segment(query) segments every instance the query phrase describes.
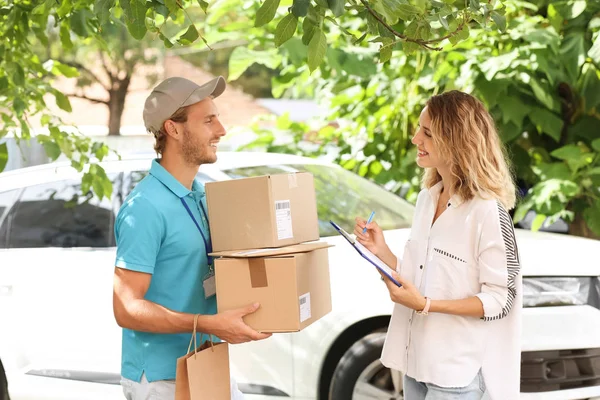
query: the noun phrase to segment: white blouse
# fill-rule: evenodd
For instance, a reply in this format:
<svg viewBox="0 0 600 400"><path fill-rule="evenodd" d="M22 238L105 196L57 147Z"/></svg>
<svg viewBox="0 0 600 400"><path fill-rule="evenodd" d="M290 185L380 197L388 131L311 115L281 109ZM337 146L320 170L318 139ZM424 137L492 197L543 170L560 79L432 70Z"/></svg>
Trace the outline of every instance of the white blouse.
<svg viewBox="0 0 600 400"><path fill-rule="evenodd" d="M489 398L493 400L515 400L519 398L520 378L522 283L517 246L511 217L499 202L477 197L464 203L455 195L450 200L447 208L431 226L442 186L440 182L430 189L422 190L418 197L411 233L397 270L401 277L413 283L423 295L435 300L456 300L477 296L483 304L484 315L482 319L438 313L422 315L399 304L395 304L386 339L381 360L386 367L398 370L419 381L446 387L466 387L481 369Z"/></svg>

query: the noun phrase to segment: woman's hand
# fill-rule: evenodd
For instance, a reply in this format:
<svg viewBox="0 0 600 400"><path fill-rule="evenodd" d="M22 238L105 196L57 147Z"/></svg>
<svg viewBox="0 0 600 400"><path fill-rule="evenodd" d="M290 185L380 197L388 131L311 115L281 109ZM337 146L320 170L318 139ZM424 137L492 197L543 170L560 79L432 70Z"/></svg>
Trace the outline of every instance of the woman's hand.
<svg viewBox="0 0 600 400"><path fill-rule="evenodd" d="M381 258L382 255L391 253L385 241L382 229L378 225L377 223L373 221L368 224L364 219L358 217L355 218L356 224L354 230L354 234L356 235L357 241L375 255ZM363 230L366 225L367 232L363 234Z"/></svg>
<svg viewBox="0 0 600 400"><path fill-rule="evenodd" d="M418 311L422 311L426 305L426 299L412 283L402 279L399 275L392 271L393 278L403 286L399 287L384 274L380 272L389 291L391 300L395 303L400 304L408 308Z"/></svg>

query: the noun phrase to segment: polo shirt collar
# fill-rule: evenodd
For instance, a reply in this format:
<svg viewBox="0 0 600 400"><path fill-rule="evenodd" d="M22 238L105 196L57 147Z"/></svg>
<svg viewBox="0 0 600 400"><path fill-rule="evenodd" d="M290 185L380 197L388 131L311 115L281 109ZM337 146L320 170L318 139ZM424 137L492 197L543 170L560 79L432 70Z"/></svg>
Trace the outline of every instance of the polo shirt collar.
<svg viewBox="0 0 600 400"><path fill-rule="evenodd" d="M443 181L440 181L430 188L428 190L432 200L436 205L443 188ZM450 205L454 208L460 206L463 202L462 198L458 194L453 194L449 200Z"/></svg>
<svg viewBox="0 0 600 400"><path fill-rule="evenodd" d="M192 186L192 190L188 189L170 174L160 163L160 159L153 159L149 173L158 180L166 187L178 197L182 198L191 194L202 197L205 195L204 188L194 179Z"/></svg>

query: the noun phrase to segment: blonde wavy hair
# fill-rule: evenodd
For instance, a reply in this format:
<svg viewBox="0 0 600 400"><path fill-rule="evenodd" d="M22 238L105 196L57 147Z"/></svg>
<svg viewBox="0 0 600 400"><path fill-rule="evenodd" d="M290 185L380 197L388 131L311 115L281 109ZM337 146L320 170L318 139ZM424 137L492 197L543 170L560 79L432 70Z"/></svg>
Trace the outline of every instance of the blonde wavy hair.
<svg viewBox="0 0 600 400"><path fill-rule="evenodd" d="M498 135L493 119L482 103L473 96L459 91L453 90L431 97L426 104L431 121L430 129L433 141L439 153L444 156L449 165L452 178L450 192L459 196L466 202L476 196L496 199L508 210L514 208L516 200L515 184L505 149ZM431 188L442 179L436 168L426 168L422 183L425 188Z"/></svg>

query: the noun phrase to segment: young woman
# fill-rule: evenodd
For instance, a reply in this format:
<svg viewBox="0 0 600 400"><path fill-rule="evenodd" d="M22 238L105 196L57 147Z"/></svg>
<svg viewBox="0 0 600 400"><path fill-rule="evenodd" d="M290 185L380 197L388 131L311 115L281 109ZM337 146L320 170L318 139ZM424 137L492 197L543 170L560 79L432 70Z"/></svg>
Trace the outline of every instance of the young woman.
<svg viewBox="0 0 600 400"><path fill-rule="evenodd" d="M384 278L392 300L395 304L381 359L384 366L404 372L404 395L406 400L474 399L515 400L519 398L521 310L522 306L522 283L517 246L512 221L507 211L515 206L515 188L502 145L491 117L481 102L469 95L458 91L451 91L431 98L421 113L419 129L411 141L418 149L417 164L424 169L423 188L418 197L411 233L401 260L391 252L377 223L356 219L355 233L359 242L396 270L401 287Z"/></svg>

